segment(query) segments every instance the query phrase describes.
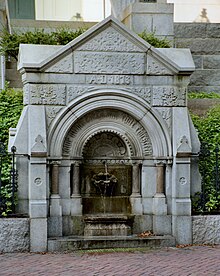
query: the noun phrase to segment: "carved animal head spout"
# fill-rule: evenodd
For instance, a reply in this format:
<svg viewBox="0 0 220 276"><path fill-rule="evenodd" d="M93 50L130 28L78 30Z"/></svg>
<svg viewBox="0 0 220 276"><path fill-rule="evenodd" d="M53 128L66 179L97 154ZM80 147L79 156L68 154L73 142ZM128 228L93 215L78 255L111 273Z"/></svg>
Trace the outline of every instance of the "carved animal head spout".
<svg viewBox="0 0 220 276"><path fill-rule="evenodd" d="M102 196L112 196L114 191L115 185L117 184L118 180L114 175L109 173L107 170L107 162L105 161L104 160L105 172L101 172L97 174L93 175L92 182L95 187L96 187L97 193L101 195Z"/></svg>

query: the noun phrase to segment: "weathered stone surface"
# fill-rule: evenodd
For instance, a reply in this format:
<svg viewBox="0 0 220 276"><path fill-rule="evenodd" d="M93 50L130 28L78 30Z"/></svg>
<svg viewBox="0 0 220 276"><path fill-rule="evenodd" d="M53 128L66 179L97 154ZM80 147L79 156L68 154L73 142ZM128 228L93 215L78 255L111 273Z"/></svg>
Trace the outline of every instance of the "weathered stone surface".
<svg viewBox="0 0 220 276"><path fill-rule="evenodd" d="M220 216L194 216L193 218L192 216L193 226L193 243L198 244L220 244Z"/></svg>
<svg viewBox="0 0 220 276"><path fill-rule="evenodd" d="M174 23L174 30L175 38L205 38L206 36L207 24L199 23Z"/></svg>
<svg viewBox="0 0 220 276"><path fill-rule="evenodd" d="M220 46L219 39L215 38L214 39L208 38L200 39L202 38L197 38L191 37L193 38L180 39L176 39L175 44L177 48L190 48L192 54L202 54L200 55L209 54L220 54Z"/></svg>
<svg viewBox="0 0 220 276"><path fill-rule="evenodd" d="M189 85L188 87L188 91L191 92L205 92L209 93L214 92L218 94L220 94L220 86L199 86Z"/></svg>
<svg viewBox="0 0 220 276"><path fill-rule="evenodd" d="M208 56L204 56L203 59L203 69L218 69L216 70L220 69L220 55L206 55Z"/></svg>
<svg viewBox="0 0 220 276"><path fill-rule="evenodd" d="M203 60L203 56L201 55L193 55L193 60L195 64L195 68L198 69L202 69L203 63L202 65Z"/></svg>
<svg viewBox="0 0 220 276"><path fill-rule="evenodd" d="M90 52L86 52L76 51L74 57L74 69L76 73L85 73L120 74L144 74L144 69L145 55L140 53L112 53Z"/></svg>
<svg viewBox="0 0 220 276"><path fill-rule="evenodd" d="M20 252L29 251L30 244L29 223L29 219L25 218L1 218L0 221L0 252Z"/></svg>
<svg viewBox="0 0 220 276"><path fill-rule="evenodd" d="M215 86L220 86L220 70L197 70L191 75L190 82L190 86L210 86L208 85Z"/></svg>

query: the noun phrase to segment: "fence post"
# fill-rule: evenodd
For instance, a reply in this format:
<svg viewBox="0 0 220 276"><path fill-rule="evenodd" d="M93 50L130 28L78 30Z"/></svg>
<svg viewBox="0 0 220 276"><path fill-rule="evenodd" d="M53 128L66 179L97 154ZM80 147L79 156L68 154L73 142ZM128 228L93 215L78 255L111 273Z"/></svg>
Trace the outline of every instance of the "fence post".
<svg viewBox="0 0 220 276"><path fill-rule="evenodd" d="M12 193L12 212L14 215L15 211L15 193L17 190L17 170L15 168L15 158L16 148L14 145L11 149L12 155L12 162L11 177Z"/></svg>
<svg viewBox="0 0 220 276"><path fill-rule="evenodd" d="M6 156L6 152L4 144L1 141L0 143L0 214L1 216L1 211L3 206L2 205L4 204L2 200L2 184L1 179L2 175L1 175L3 160L4 156Z"/></svg>

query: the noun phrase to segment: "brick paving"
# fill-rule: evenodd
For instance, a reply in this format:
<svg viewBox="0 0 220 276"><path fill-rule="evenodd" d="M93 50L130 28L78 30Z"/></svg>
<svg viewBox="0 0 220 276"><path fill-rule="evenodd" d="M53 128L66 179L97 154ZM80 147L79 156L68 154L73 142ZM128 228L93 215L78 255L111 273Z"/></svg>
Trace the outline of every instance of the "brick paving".
<svg viewBox="0 0 220 276"><path fill-rule="evenodd" d="M166 276L170 275L181 276L191 275L198 276L204 275L209 276L216 275L220 276L220 245L216 246L196 246L181 248L169 248L145 251L127 252L101 253L76 253L56 254L48 253L44 254L26 253L8 253L0 254L0 275L9 276L23 275L38 276L44 275L83 276L95 276L99 275L108 276L117 276L121 275L132 276L141 276L145 275L154 276Z"/></svg>

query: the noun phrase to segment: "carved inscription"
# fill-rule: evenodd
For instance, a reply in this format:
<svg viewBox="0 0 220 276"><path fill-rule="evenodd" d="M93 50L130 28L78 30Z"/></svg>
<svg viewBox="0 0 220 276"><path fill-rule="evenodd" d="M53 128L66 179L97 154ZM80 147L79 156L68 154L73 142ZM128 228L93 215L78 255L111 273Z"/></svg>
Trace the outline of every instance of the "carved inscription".
<svg viewBox="0 0 220 276"><path fill-rule="evenodd" d="M186 106L186 88L180 87L160 86L153 88L153 106Z"/></svg>
<svg viewBox="0 0 220 276"><path fill-rule="evenodd" d="M29 84L27 89L26 94L29 99L29 104L50 105L65 105L66 101L66 92L65 85L56 84Z"/></svg>
<svg viewBox="0 0 220 276"><path fill-rule="evenodd" d="M90 84L100 84L117 85L129 85L134 82L132 76L116 75L93 75L91 76L87 76L86 78L86 82L88 82Z"/></svg>
<svg viewBox="0 0 220 276"><path fill-rule="evenodd" d="M72 55L72 54L65 57L53 65L49 68L45 70L45 72L60 73L73 73L73 62Z"/></svg>
<svg viewBox="0 0 220 276"><path fill-rule="evenodd" d="M98 52L94 53L90 52L82 52L76 51L74 58L74 67L75 73L84 73L119 74L144 74L144 54L132 53L104 53Z"/></svg>
<svg viewBox="0 0 220 276"><path fill-rule="evenodd" d="M104 51L131 52L143 52L140 48L135 45L112 27L110 27L104 31L100 33L83 45L76 50L91 51Z"/></svg>
<svg viewBox="0 0 220 276"><path fill-rule="evenodd" d="M94 126L98 123L103 122L116 122L128 128L127 133L134 133L138 138L142 147L145 156L152 155L152 147L150 139L148 134L141 124L129 115L123 112L115 110L98 110L92 112L80 119L78 121L71 129L68 134L64 142L63 149L63 155L69 155L72 150L72 148L76 145L81 133L84 133L85 129L90 128L88 127ZM132 145L130 140L127 137L115 132L108 127L106 127L106 130L101 132L115 133L120 136L124 142L128 147L132 156L135 154L134 149L134 145ZM87 138L88 142L92 136Z"/></svg>
<svg viewBox="0 0 220 276"><path fill-rule="evenodd" d="M164 66L158 61L154 59L154 58L149 55L148 54L147 61L147 74L152 75L173 75L173 74L169 69Z"/></svg>

